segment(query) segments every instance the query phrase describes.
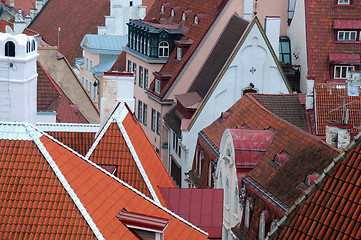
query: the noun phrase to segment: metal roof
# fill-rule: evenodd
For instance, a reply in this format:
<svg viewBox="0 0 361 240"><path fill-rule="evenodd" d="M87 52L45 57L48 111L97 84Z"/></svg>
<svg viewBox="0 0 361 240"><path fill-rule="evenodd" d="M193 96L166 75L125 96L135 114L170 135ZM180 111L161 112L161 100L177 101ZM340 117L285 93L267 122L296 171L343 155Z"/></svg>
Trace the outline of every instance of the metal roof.
<svg viewBox="0 0 361 240"><path fill-rule="evenodd" d="M116 53L120 54L122 52L122 48L126 46L128 41L128 36L108 35L107 35L86 34L83 39L81 43L81 47L93 52L103 52ZM88 46L85 44L88 43Z"/></svg>

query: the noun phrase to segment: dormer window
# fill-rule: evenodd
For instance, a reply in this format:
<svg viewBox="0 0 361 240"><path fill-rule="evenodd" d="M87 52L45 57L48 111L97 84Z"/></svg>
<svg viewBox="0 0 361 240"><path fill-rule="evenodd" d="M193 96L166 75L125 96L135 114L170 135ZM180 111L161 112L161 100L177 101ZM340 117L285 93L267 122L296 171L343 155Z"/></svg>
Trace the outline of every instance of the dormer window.
<svg viewBox="0 0 361 240"><path fill-rule="evenodd" d="M357 32L355 31L338 31L337 36L337 40L340 41L356 41Z"/></svg>
<svg viewBox="0 0 361 240"><path fill-rule="evenodd" d="M171 10L170 16L173 17L175 16L175 12L173 8Z"/></svg>
<svg viewBox="0 0 361 240"><path fill-rule="evenodd" d="M179 62L182 58L182 48L181 47L177 47L177 60L179 60Z"/></svg>
<svg viewBox="0 0 361 240"><path fill-rule="evenodd" d="M168 57L169 55L169 44L165 41L163 41L159 43L158 54L159 57Z"/></svg>
<svg viewBox="0 0 361 240"><path fill-rule="evenodd" d="M161 81L159 79L155 79L155 92L159 94L160 94L161 90Z"/></svg>
<svg viewBox="0 0 361 240"><path fill-rule="evenodd" d="M338 0L338 5L349 5L350 4L350 0Z"/></svg>
<svg viewBox="0 0 361 240"><path fill-rule="evenodd" d="M15 45L12 41L8 41L7 43L6 41L5 48L5 56L14 57L15 57Z"/></svg>
<svg viewBox="0 0 361 240"><path fill-rule="evenodd" d="M186 15L183 11L182 16L182 20L185 21L186 19Z"/></svg>
<svg viewBox="0 0 361 240"><path fill-rule="evenodd" d="M165 12L165 8L163 4L161 6L160 12L163 13Z"/></svg>
<svg viewBox="0 0 361 240"><path fill-rule="evenodd" d="M198 16L195 16L194 19L194 24L197 25L198 25L199 21Z"/></svg>

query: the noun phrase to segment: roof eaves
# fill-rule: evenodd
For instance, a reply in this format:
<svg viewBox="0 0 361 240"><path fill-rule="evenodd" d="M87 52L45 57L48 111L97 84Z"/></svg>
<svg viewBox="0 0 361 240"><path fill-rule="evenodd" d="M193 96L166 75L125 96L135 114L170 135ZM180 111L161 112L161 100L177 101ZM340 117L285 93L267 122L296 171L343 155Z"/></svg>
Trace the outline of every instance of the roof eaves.
<svg viewBox="0 0 361 240"><path fill-rule="evenodd" d="M38 130L29 124L25 123L25 127L42 154L47 161L57 177L74 202L77 207L92 230L97 239L105 239L98 228L82 203L72 188L63 174L60 170L56 163L50 155L49 153L41 141L40 138L43 134Z"/></svg>
<svg viewBox="0 0 361 240"><path fill-rule="evenodd" d="M99 129L100 125L98 124L92 124L64 123L38 123L37 122L36 127L43 131L49 131L68 132L97 132Z"/></svg>

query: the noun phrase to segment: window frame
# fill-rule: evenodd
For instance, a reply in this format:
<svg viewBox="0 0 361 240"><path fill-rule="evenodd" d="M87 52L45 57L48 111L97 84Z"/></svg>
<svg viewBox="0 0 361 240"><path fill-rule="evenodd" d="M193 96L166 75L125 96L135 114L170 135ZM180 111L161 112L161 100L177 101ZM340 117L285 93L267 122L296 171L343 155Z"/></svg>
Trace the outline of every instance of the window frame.
<svg viewBox="0 0 361 240"><path fill-rule="evenodd" d="M146 126L147 126L147 107L148 107L146 103L143 103L143 125Z"/></svg>
<svg viewBox="0 0 361 240"><path fill-rule="evenodd" d="M158 57L169 57L169 43L166 41L161 41L158 45Z"/></svg>
<svg viewBox="0 0 361 240"><path fill-rule="evenodd" d="M156 132L159 136L160 135L161 121L161 117L160 112L157 111L157 115L156 120L157 118Z"/></svg>
<svg viewBox="0 0 361 240"><path fill-rule="evenodd" d="M86 58L86 70L88 70L88 58Z"/></svg>
<svg viewBox="0 0 361 240"><path fill-rule="evenodd" d="M357 41L358 37L357 39L357 31L342 30L338 30L337 33L336 40L339 41ZM347 39L346 40L345 36L347 32L349 34L349 38ZM340 36L340 32L341 33L343 34L343 38L341 40ZM354 39L351 39L351 36L353 32L354 34Z"/></svg>
<svg viewBox="0 0 361 240"><path fill-rule="evenodd" d="M147 68L144 68L144 89L147 90L148 90L148 82L149 72Z"/></svg>
<svg viewBox="0 0 361 240"><path fill-rule="evenodd" d="M157 79L155 79L155 92L159 94L161 93L161 80Z"/></svg>
<svg viewBox="0 0 361 240"><path fill-rule="evenodd" d="M138 100L138 120L141 124L142 122L143 111L142 108L143 110L142 106L143 104L141 100Z"/></svg>
<svg viewBox="0 0 361 240"><path fill-rule="evenodd" d="M155 132L156 118L156 111L153 107L152 110L151 114L152 112L151 124L151 129L154 133Z"/></svg>
<svg viewBox="0 0 361 240"><path fill-rule="evenodd" d="M137 65L134 61L133 63L133 67L134 79L134 84L138 83L137 82Z"/></svg>
<svg viewBox="0 0 361 240"><path fill-rule="evenodd" d="M344 0L337 0L337 5L350 5L351 4L351 0L346 0L348 2L344 2L342 1L346 1Z"/></svg>
<svg viewBox="0 0 361 240"><path fill-rule="evenodd" d="M139 81L138 84L139 82L139 87L143 88L143 67L139 65Z"/></svg>
<svg viewBox="0 0 361 240"><path fill-rule="evenodd" d="M132 72L132 63L129 59L128 61L128 67L127 65L128 69L127 68L128 72Z"/></svg>
<svg viewBox="0 0 361 240"><path fill-rule="evenodd" d="M333 78L334 79L347 79L347 71L350 67L351 71L355 71L355 67L354 66L346 65L334 65L333 71L334 69ZM340 72L339 70L340 76L336 76L336 71L337 73L336 69L339 68L340 68ZM345 76L343 78L342 73L342 69L343 69L346 68Z"/></svg>

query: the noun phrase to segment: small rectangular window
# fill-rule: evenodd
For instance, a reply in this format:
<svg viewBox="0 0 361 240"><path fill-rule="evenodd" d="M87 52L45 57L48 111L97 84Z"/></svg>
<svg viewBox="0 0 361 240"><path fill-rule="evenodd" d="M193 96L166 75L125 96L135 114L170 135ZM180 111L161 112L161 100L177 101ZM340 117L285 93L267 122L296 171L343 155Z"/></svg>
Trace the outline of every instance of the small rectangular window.
<svg viewBox="0 0 361 240"><path fill-rule="evenodd" d="M182 58L182 48L178 47L177 48L177 60L179 60L179 62Z"/></svg>
<svg viewBox="0 0 361 240"><path fill-rule="evenodd" d="M96 97L97 93L96 92L97 89L94 85L93 90L93 101L96 101Z"/></svg>
<svg viewBox="0 0 361 240"><path fill-rule="evenodd" d="M88 70L88 58L86 58L86 70Z"/></svg>
<svg viewBox="0 0 361 240"><path fill-rule="evenodd" d="M338 31L337 38L338 41L355 41L356 39L357 32L355 31Z"/></svg>
<svg viewBox="0 0 361 240"><path fill-rule="evenodd" d="M147 104L144 103L143 106L143 125L147 126Z"/></svg>
<svg viewBox="0 0 361 240"><path fill-rule="evenodd" d="M151 129L154 133L155 131L155 127L156 117L156 113L155 109L152 108L152 112L151 115L152 113L151 122Z"/></svg>
<svg viewBox="0 0 361 240"><path fill-rule="evenodd" d="M82 75L82 84L84 87L84 77Z"/></svg>
<svg viewBox="0 0 361 240"><path fill-rule="evenodd" d="M147 91L148 87L148 69L146 68L144 68L144 89L146 89Z"/></svg>
<svg viewBox="0 0 361 240"><path fill-rule="evenodd" d="M136 84L137 80L137 64L135 63L133 63L133 67L134 77L134 84Z"/></svg>
<svg viewBox="0 0 361 240"><path fill-rule="evenodd" d="M91 70L92 66L92 60L89 60L89 70Z"/></svg>
<svg viewBox="0 0 361 240"><path fill-rule="evenodd" d="M141 66L139 66L139 87L141 87L142 89L143 85L143 67Z"/></svg>
<svg viewBox="0 0 361 240"><path fill-rule="evenodd" d="M350 0L338 0L338 4L341 5L346 5L350 4Z"/></svg>
<svg viewBox="0 0 361 240"><path fill-rule="evenodd" d="M354 66L335 66L334 69L334 79L346 79L347 75L347 71L354 71Z"/></svg>
<svg viewBox="0 0 361 240"><path fill-rule="evenodd" d="M156 132L159 136L160 135L161 121L161 116L159 112L157 112L157 127Z"/></svg>
<svg viewBox="0 0 361 240"><path fill-rule="evenodd" d="M85 87L87 91L88 89L88 79L86 79Z"/></svg>
<svg viewBox="0 0 361 240"><path fill-rule="evenodd" d="M89 89L88 90L90 96L92 92L92 83L93 82L89 81Z"/></svg>
<svg viewBox="0 0 361 240"><path fill-rule="evenodd" d="M138 120L141 124L142 120L143 111L142 108L142 101L138 100Z"/></svg>
<svg viewBox="0 0 361 240"><path fill-rule="evenodd" d="M160 94L161 90L161 81L158 79L156 79L155 82L155 92L159 94Z"/></svg>
<svg viewBox="0 0 361 240"><path fill-rule="evenodd" d="M128 67L127 71L130 72L132 72L132 63L129 59L128 62Z"/></svg>

